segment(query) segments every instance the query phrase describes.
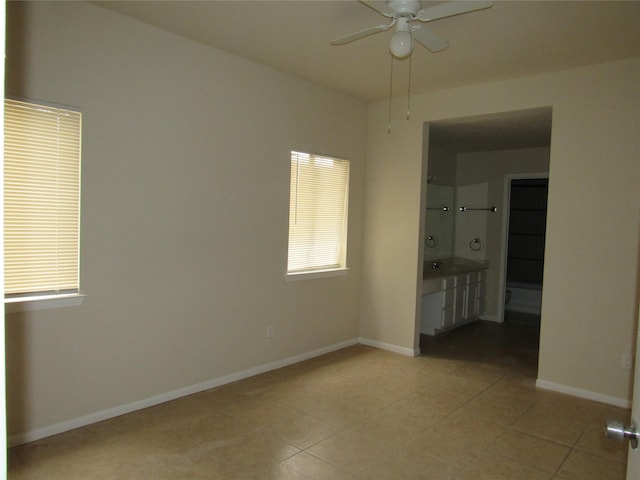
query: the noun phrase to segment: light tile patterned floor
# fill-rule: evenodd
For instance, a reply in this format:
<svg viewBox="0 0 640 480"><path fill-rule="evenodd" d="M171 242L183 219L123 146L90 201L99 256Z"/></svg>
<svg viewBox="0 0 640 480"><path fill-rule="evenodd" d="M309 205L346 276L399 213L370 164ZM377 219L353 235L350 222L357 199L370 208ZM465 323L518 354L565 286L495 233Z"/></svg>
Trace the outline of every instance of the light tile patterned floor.
<svg viewBox="0 0 640 480"><path fill-rule="evenodd" d="M629 419L629 411L534 388L535 358L526 342L507 348L497 339L505 333L483 324L463 331L459 341L453 335L430 349L424 357L410 358L360 345L216 389L11 449L9 479L90 479L343 480L392 480L415 479L462 480L503 479L612 480L625 479L626 446L604 438L602 432L605 418Z"/></svg>

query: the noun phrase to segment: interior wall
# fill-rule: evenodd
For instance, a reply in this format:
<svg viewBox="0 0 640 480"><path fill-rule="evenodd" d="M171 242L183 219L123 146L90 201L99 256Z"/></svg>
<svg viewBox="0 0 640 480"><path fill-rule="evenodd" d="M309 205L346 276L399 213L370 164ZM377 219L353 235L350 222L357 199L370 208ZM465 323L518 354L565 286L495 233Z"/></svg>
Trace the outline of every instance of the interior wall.
<svg viewBox="0 0 640 480"><path fill-rule="evenodd" d="M553 120L550 160L549 202L538 382L549 388L562 389L619 403L630 399L631 373L621 368L620 354L632 351L637 308L638 229L635 221L640 215L637 193L640 176L640 164L637 159L640 106L640 58L630 60L413 96L411 120L395 120L393 133L386 134L388 104L384 101L372 103L369 108L363 284L360 330L362 335L406 348L417 348L416 321L419 317L416 283L420 275L422 248L421 231L422 127L422 122L541 107L553 107ZM404 99L397 98L391 111L398 117Z"/></svg>
<svg viewBox="0 0 640 480"><path fill-rule="evenodd" d="M81 290L88 295L82 306L8 315L7 321L8 427L11 436L46 432L53 433L75 419L102 412L243 371L356 340L358 324L366 121L366 104L355 99L145 25L84 2L8 2L7 93L81 108L83 115ZM345 276L293 282L286 282L290 149L322 153L351 160L348 253L349 272ZM266 339L266 326L273 326L273 338Z"/></svg>
<svg viewBox="0 0 640 480"><path fill-rule="evenodd" d="M452 148L433 146L427 144L424 149L425 161L428 161L428 173L431 178L433 183L441 185L456 186L456 166L457 152Z"/></svg>
<svg viewBox="0 0 640 480"><path fill-rule="evenodd" d="M487 261L487 234L489 219L497 213L485 209L495 206L488 201L490 187L490 183L485 181L456 187L456 199L454 211L455 219L454 256L480 262ZM460 211L461 208L467 208L467 211Z"/></svg>

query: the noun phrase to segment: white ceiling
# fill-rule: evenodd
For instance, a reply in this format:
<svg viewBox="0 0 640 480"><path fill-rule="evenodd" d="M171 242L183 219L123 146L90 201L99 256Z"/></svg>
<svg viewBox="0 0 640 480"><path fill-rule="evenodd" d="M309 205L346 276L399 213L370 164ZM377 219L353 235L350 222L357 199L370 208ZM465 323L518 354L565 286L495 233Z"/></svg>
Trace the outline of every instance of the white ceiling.
<svg viewBox="0 0 640 480"><path fill-rule="evenodd" d="M367 101L385 98L389 92L390 56L387 43L393 31L382 32L342 46L328 45L332 39L375 25L387 23L387 19L358 1L277 1L269 0L247 1L127 1L95 2L104 7L163 29L318 83ZM429 28L449 41L451 46L440 53L431 53L417 44L412 57L411 90L416 93L522 76L640 56L640 1L497 1L492 8L427 23ZM394 96L406 93L406 82L394 80ZM397 76L408 72L408 60L395 63ZM422 1L423 7L443 2Z"/></svg>
<svg viewBox="0 0 640 480"><path fill-rule="evenodd" d="M552 113L551 107L497 113L471 117L443 120L429 123L429 147L447 148L458 153L463 152L503 150L525 148L548 147L551 141Z"/></svg>
<svg viewBox="0 0 640 480"><path fill-rule="evenodd" d="M389 96L390 58L388 43L392 31L382 32L342 46L330 46L330 40L379 24L387 23L387 19L358 1L297 0L173 1L127 1L93 1L103 7L185 37L315 82L366 101L380 100ZM449 41L451 46L440 53L432 53L417 44L410 60L394 61L393 96L406 95L411 66L411 90L414 94L553 71L640 56L640 1L512 1L496 0L492 8L430 22L428 27ZM519 115L520 129L511 129L513 135L528 126L531 131L523 133L526 138L549 134L550 121L539 121L540 111L527 112L535 121L528 121L526 115ZM463 131L478 130L469 121L446 125L442 138L452 135L445 130L455 127L460 142ZM508 124L504 116L495 118L489 123L501 132ZM426 7L443 2L422 1L422 6ZM488 125L486 118L474 120Z"/></svg>

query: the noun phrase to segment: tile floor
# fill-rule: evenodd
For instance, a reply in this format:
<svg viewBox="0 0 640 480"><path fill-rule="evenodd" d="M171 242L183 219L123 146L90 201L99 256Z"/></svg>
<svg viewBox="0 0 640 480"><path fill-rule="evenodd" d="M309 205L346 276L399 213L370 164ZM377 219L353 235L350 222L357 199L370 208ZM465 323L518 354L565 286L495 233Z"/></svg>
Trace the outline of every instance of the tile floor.
<svg viewBox="0 0 640 480"><path fill-rule="evenodd" d="M424 342L425 355L414 359L360 345L199 394L11 449L9 453L9 479L120 479L313 480L385 480L422 479L452 480L505 479L619 480L625 479L626 446L603 438L603 423L608 416L628 420L629 411L534 388L537 342L535 327L519 325L521 337L512 330L482 322L435 342Z"/></svg>

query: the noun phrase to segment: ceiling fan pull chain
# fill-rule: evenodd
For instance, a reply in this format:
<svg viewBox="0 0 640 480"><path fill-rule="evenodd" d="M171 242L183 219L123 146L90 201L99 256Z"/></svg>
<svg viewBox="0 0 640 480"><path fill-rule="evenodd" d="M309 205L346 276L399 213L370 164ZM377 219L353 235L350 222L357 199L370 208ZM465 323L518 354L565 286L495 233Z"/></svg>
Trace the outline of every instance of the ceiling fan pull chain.
<svg viewBox="0 0 640 480"><path fill-rule="evenodd" d="M388 130L387 128L388 133L391 133L391 109L392 97L393 75L393 55L390 55L391 60L390 71L389 93L388 114Z"/></svg>
<svg viewBox="0 0 640 480"><path fill-rule="evenodd" d="M410 55L409 58L409 76L408 83L407 104L407 108L406 119L409 120L410 118L410 105L411 85L411 73L412 59L412 55Z"/></svg>

